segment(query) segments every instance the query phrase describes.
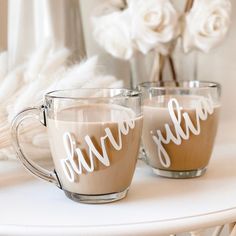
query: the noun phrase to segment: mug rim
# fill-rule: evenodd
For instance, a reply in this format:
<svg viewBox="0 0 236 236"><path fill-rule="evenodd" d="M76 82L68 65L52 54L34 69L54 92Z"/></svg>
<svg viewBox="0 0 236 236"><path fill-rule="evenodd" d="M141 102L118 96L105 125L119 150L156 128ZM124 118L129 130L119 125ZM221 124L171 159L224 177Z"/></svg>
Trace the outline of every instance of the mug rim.
<svg viewBox="0 0 236 236"><path fill-rule="evenodd" d="M143 88L149 89L168 90L189 90L189 89L193 90L197 90L216 89L221 89L221 84L217 82L212 81L196 80L180 80L176 81L172 80L168 80L164 81L148 81L138 84L138 89ZM162 83L172 85L176 85L174 86L163 86L163 84ZM184 84L192 85L192 87L185 87ZM197 84L200 86L196 87L196 85Z"/></svg>
<svg viewBox="0 0 236 236"><path fill-rule="evenodd" d="M88 100L107 99L115 99L134 98L141 97L141 91L137 90L138 89L118 88L77 88L75 89L60 89L51 91L45 94L44 97L50 99L66 99L77 100L75 99L84 100ZM120 94L113 96L108 93L108 95L106 96L97 96L79 95L80 90L81 92L86 91L92 92L90 94L94 95L94 92L105 91L109 92L116 91L120 92ZM68 93L71 92L72 93L77 91L78 93L75 97L75 95L68 96L62 95L63 93L68 92ZM60 94L61 92L61 96Z"/></svg>

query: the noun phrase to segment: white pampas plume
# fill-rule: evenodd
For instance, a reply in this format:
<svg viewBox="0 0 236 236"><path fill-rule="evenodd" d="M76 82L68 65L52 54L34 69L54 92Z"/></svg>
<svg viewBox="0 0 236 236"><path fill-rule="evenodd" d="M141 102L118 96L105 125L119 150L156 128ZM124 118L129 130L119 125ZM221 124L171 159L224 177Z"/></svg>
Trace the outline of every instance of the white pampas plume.
<svg viewBox="0 0 236 236"><path fill-rule="evenodd" d="M29 58L29 62L14 69L7 74L5 74L0 87L0 158L4 156L11 158L16 157L11 147L10 132L10 123L14 116L21 110L27 107L36 106L41 103L44 94L50 91L58 89L89 88L120 87L122 86L122 81L117 81L115 77L106 75L102 75L99 71L98 60L97 55L85 61L69 66L67 63L71 53L67 48L61 48L52 50L52 45L48 40ZM22 131L22 133L27 134L27 138L24 137L24 146L27 146L27 149L38 158L43 158L49 155L47 136L44 130L41 126L31 123L27 123L27 125ZM0 58L0 63L5 60ZM2 69L4 75L6 69ZM95 94L86 94L92 96Z"/></svg>
<svg viewBox="0 0 236 236"><path fill-rule="evenodd" d="M75 88L79 88L85 84L87 82L91 80L94 80L96 75L97 69L98 58L99 57L95 56L85 61L84 61L78 66L79 65L75 65L68 69L63 76L56 84L56 89L64 89Z"/></svg>
<svg viewBox="0 0 236 236"><path fill-rule="evenodd" d="M97 77L93 80L91 80L83 85L82 88L106 88L111 84L109 83L113 83L116 80L115 77L111 76L99 76Z"/></svg>
<svg viewBox="0 0 236 236"><path fill-rule="evenodd" d="M30 58L28 65L28 69L24 77L25 82L28 82L34 80L36 75L38 75L43 66L45 62L45 58L48 56L48 52L50 52L52 45L52 44L51 40L45 40L39 48L34 52Z"/></svg>
<svg viewBox="0 0 236 236"><path fill-rule="evenodd" d="M46 64L43 67L41 71L42 74L50 74L55 73L55 69L56 70L62 66L65 66L65 64L67 60L71 53L67 48L63 48L57 51L53 54L48 56Z"/></svg>
<svg viewBox="0 0 236 236"><path fill-rule="evenodd" d="M0 91L0 103L1 103L5 104L8 98L10 98L16 91L19 87L20 82L21 83L24 67L25 66L20 66L9 73L5 78L1 84Z"/></svg>
<svg viewBox="0 0 236 236"><path fill-rule="evenodd" d="M9 120L10 120L21 110L25 107L31 106L35 104L35 99L37 96L37 92L42 90L44 88L44 84L39 80L36 80L31 83L24 89L24 93L21 94L15 102L15 103L12 108L13 108L13 110L9 115Z"/></svg>

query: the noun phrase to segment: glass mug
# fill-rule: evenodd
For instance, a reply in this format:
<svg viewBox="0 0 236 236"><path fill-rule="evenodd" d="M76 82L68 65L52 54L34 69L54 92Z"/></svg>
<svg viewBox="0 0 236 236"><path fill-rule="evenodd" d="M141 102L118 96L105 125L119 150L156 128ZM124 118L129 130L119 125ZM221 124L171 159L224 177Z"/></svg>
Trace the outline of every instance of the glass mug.
<svg viewBox="0 0 236 236"><path fill-rule="evenodd" d="M207 168L212 152L218 124L220 109L220 98L221 88L219 84L212 82L190 81L182 81L178 82L170 81L162 82L146 82L139 85L139 89L142 93L143 113L144 121L143 125L142 142L144 150L144 157L148 165L152 167L154 173L163 177L176 178L188 178L200 176L204 174Z"/></svg>
<svg viewBox="0 0 236 236"><path fill-rule="evenodd" d="M143 119L141 109L141 96L139 92L125 89L77 89L75 90L68 90L54 91L45 95L45 100L44 105L39 108L29 108L19 113L14 120L12 124L12 132L13 144L19 158L26 168L35 175L43 179L53 183L60 187L70 199L80 202L87 203L105 203L115 201L124 198L127 193L132 180L138 156L141 137L142 125ZM47 128L50 148L55 169L53 173L40 167L25 156L21 148L19 140L19 127L24 120L29 118L41 121ZM43 122L39 119L43 116Z"/></svg>

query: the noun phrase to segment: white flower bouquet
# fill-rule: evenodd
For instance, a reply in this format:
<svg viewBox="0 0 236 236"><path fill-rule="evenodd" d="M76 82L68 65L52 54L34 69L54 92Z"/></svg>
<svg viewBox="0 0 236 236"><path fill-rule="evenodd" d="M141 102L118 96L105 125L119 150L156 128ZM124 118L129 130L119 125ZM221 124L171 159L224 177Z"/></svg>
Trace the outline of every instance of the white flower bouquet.
<svg viewBox="0 0 236 236"><path fill-rule="evenodd" d="M228 0L196 0L193 5L190 11L185 15L184 20L185 26L182 34L183 40L183 48L186 53L194 49L197 49L206 53L221 43L225 37L228 31L230 23L230 19L231 5Z"/></svg>
<svg viewBox="0 0 236 236"><path fill-rule="evenodd" d="M174 80L175 79L174 64L171 55L178 39L182 40L182 47L184 52L187 53L195 49L206 53L220 44L227 34L230 24L230 19L231 7L230 0L187 0L185 9L182 13L178 11L170 0L104 0L101 5L96 8L92 17L93 31L94 37L98 44L105 49L108 53L117 58L125 60L130 60L137 53L141 53L145 55L151 51L155 51L159 56L160 66L162 71L166 57L170 61L172 68ZM153 67L154 73L156 69L156 63L154 60Z"/></svg>

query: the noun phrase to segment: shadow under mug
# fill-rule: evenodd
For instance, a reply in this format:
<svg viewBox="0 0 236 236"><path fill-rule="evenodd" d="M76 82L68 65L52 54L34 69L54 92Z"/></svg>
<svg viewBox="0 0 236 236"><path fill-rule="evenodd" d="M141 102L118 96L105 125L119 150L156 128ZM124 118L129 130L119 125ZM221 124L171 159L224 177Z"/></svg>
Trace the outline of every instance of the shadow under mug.
<svg viewBox="0 0 236 236"><path fill-rule="evenodd" d="M12 124L12 135L13 145L20 160L27 169L35 175L47 181L54 183L65 192L66 196L75 201L86 203L105 203L115 201L124 198L127 193L133 177L139 151L143 119L141 109L141 96L139 92L125 89L77 89L75 90L63 90L51 92L45 95L45 100L44 105L39 108L29 108L19 113L15 118ZM55 170L52 172L41 167L25 156L22 150L19 139L20 133L20 126L25 119L34 119L38 120L47 127L49 143Z"/></svg>
<svg viewBox="0 0 236 236"><path fill-rule="evenodd" d="M198 81L165 81L161 82L146 82L137 86L142 94L142 106L144 119L142 136L143 154L143 158L148 165L152 167L154 173L163 177L176 178L190 178L203 175L206 171L212 152L218 124L220 108L220 100L221 88L219 83Z"/></svg>

